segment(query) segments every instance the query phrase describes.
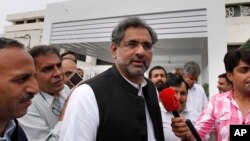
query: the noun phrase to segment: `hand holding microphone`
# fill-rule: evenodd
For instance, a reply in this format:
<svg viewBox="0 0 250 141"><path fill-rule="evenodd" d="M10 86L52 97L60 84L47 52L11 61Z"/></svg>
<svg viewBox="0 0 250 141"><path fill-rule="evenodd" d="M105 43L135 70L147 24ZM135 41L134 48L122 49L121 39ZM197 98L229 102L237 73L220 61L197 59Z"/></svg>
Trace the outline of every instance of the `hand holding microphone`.
<svg viewBox="0 0 250 141"><path fill-rule="evenodd" d="M174 90L170 88L167 88L162 91L161 90L160 97L160 98L164 107L168 112L172 112L175 118L176 117L180 117L179 113L177 111L179 107L179 101L177 99L175 95L175 91ZM202 141L202 140L192 123L188 118L186 121L185 121L191 132L197 141Z"/></svg>

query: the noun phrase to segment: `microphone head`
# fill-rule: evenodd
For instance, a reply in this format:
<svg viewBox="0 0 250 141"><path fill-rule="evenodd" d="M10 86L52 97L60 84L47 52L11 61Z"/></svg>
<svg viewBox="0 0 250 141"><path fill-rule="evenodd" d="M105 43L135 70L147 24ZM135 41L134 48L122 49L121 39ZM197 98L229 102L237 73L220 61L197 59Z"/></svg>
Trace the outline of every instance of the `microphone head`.
<svg viewBox="0 0 250 141"><path fill-rule="evenodd" d="M179 106L179 102L175 95L176 95L174 90L170 88L166 88L160 92L160 98L162 103L164 107L168 112L177 111L178 111Z"/></svg>

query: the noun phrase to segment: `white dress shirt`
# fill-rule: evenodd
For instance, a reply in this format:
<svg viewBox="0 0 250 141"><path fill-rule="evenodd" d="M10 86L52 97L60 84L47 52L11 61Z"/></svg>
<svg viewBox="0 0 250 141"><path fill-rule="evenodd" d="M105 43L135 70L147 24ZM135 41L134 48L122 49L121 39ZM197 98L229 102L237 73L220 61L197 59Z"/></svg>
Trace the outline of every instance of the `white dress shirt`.
<svg viewBox="0 0 250 141"><path fill-rule="evenodd" d="M203 109L204 109L208 102L208 100L204 90L202 86L198 84L194 84L194 86L188 90L188 91L187 108L192 110L193 112L191 119L194 119L194 121L197 121L198 116L200 115Z"/></svg>
<svg viewBox="0 0 250 141"><path fill-rule="evenodd" d="M164 135L165 141L182 141L181 138L177 137L172 130L171 123L171 119L175 116L173 116L172 112L170 112L166 111L164 107L160 101L159 105L160 104L161 111L163 124ZM183 112L181 113L180 114L180 115L185 117L186 119L190 119L192 123L194 123L194 119L192 119L192 117L193 111L189 109L185 108Z"/></svg>

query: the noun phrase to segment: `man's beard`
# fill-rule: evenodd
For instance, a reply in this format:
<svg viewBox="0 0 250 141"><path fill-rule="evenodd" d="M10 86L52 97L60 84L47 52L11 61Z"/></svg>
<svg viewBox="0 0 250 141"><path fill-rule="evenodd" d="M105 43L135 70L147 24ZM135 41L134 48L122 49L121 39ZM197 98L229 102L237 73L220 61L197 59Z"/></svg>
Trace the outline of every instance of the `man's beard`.
<svg viewBox="0 0 250 141"><path fill-rule="evenodd" d="M158 82L157 84L156 82L156 87L159 92L163 90L165 87L166 89L166 84L162 82Z"/></svg>
<svg viewBox="0 0 250 141"><path fill-rule="evenodd" d="M127 74L128 75L134 77L139 77L144 76L144 74L149 67L145 65L145 67L141 69L137 69L132 67L133 66L126 65L124 66L123 66L125 71Z"/></svg>

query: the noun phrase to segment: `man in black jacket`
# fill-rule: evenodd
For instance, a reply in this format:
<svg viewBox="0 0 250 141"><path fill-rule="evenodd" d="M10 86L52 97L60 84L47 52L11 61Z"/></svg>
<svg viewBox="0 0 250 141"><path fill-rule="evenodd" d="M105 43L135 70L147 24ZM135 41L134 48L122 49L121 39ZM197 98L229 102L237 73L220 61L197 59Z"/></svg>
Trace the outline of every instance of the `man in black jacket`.
<svg viewBox="0 0 250 141"><path fill-rule="evenodd" d="M161 114L158 102L157 91L154 85L151 81L144 77L144 72L148 69L152 59L153 53L153 47L157 40L157 35L144 21L136 17L128 18L120 22L114 29L112 33L111 53L115 63L112 68L91 79L86 81L86 83L76 88L71 95L66 111L60 136L60 141L73 141L77 140L92 141L162 141L164 140Z"/></svg>
<svg viewBox="0 0 250 141"><path fill-rule="evenodd" d="M0 140L21 141L27 141L26 135L18 124L17 120L14 119L20 117L26 114L28 108L34 95L38 92L38 85L34 77L35 73L35 67L34 62L31 56L24 50L23 45L15 40L4 38L0 38L0 98Z"/></svg>

